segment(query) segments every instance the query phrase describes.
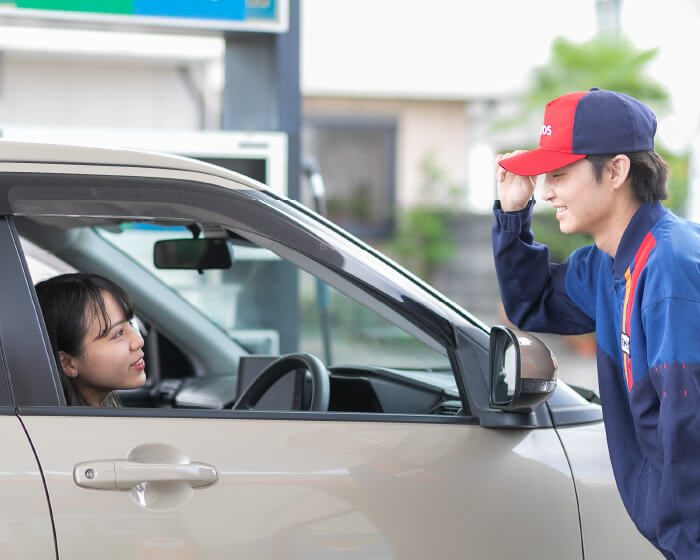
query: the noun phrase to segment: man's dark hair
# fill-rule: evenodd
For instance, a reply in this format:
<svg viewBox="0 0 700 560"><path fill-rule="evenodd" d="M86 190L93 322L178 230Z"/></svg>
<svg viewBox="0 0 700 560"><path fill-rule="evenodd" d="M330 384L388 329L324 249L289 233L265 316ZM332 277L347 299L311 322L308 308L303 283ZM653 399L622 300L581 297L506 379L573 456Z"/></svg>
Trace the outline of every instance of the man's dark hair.
<svg viewBox="0 0 700 560"><path fill-rule="evenodd" d="M668 193L666 185L669 175L669 165L653 150L622 154L629 158L630 162L629 176L631 180L632 191L637 199L642 202L652 202L668 199ZM603 170L608 162L618 154L609 155L589 155L585 157L593 167L596 182L600 182Z"/></svg>

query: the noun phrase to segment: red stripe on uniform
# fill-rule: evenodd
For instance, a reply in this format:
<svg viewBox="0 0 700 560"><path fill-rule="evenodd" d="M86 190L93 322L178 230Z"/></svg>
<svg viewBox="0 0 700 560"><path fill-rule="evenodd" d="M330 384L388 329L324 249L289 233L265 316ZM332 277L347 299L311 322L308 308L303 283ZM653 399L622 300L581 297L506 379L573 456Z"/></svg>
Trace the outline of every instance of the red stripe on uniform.
<svg viewBox="0 0 700 560"><path fill-rule="evenodd" d="M624 359L626 367L626 374L627 372L626 379L628 388L628 392L632 390L633 384L633 378L632 373L631 358L629 354L625 354L623 359Z"/></svg>
<svg viewBox="0 0 700 560"><path fill-rule="evenodd" d="M630 337L630 328L631 318L636 287L639 277L647 262L649 255L655 246L656 241L651 232L648 232L642 242L634 258L634 269L632 273L629 297L626 310L626 315L624 319L625 331ZM629 369L628 382L628 392L633 387L633 379L630 356L627 356Z"/></svg>

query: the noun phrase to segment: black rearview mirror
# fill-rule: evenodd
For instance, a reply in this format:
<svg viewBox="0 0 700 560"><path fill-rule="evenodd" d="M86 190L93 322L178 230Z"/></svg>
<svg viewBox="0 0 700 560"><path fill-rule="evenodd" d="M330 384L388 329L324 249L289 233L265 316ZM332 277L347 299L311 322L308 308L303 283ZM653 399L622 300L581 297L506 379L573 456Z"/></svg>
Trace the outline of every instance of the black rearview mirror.
<svg viewBox="0 0 700 560"><path fill-rule="evenodd" d="M558 364L550 349L539 339L530 333L505 327L496 326L492 328L490 342L490 362L491 406L507 411L530 412L550 397L556 386Z"/></svg>
<svg viewBox="0 0 700 560"><path fill-rule="evenodd" d="M154 248L154 265L160 269L191 269L195 270L222 269L230 268L232 264L231 249L226 239L210 238L203 238L199 239L175 239L156 241Z"/></svg>

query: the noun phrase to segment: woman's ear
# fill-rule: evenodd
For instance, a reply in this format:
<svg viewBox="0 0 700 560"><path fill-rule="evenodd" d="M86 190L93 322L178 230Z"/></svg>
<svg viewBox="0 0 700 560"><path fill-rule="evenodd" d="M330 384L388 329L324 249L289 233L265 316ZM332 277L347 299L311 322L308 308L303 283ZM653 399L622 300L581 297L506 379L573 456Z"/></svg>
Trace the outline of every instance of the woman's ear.
<svg viewBox="0 0 700 560"><path fill-rule="evenodd" d="M623 154L619 154L608 161L608 169L611 186L616 190L624 185L627 181L629 177L630 165L630 161L629 157Z"/></svg>
<svg viewBox="0 0 700 560"><path fill-rule="evenodd" d="M63 351L59 351L58 354L61 370L69 377L72 378L77 378L78 374L77 366L75 358L69 354Z"/></svg>

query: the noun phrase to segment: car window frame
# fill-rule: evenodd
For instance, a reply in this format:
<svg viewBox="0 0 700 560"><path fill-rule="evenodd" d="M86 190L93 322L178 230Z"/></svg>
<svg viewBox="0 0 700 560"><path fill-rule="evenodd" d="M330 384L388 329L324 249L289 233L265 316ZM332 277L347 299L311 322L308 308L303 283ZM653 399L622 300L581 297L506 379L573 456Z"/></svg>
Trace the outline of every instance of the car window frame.
<svg viewBox="0 0 700 560"><path fill-rule="evenodd" d="M15 408L14 399L12 394L10 380L8 372L7 361L3 345L2 328L0 326L0 415L15 415Z"/></svg>
<svg viewBox="0 0 700 560"><path fill-rule="evenodd" d="M65 210L70 206L73 215L89 215L93 213L79 208L83 203L96 209L101 204L95 188L86 190L84 181L108 181L108 177L101 174L97 175L85 174L66 176L62 174L42 177L52 185L41 185L39 178L46 174L37 172L31 176L36 180L26 184L26 192L22 193L15 185L14 193L15 211L18 215L41 214L72 215ZM153 202L154 196L144 196L144 191L134 187L134 183L158 189L164 182L172 195L177 191L172 184L186 185L188 189L179 189L180 203L187 204L188 216L182 216L182 208L173 210L169 207L163 218L175 219L180 218L193 219L190 211L195 210L205 212L204 208L197 203L197 192L190 192L189 187L202 184L206 187L208 195L215 194L217 189L224 190L221 186L184 179L172 178L132 177L115 176L116 183L127 183L128 188L122 185L119 186L124 192L103 184L100 189L119 199L121 194L120 202L133 208L139 204ZM120 409L116 412L104 409L82 410L65 407L62 393L55 391L55 386L58 381L58 373L53 356L48 352L43 359L50 364L48 369L54 374L54 391L51 399L41 398L38 403L36 398L20 398L17 405L26 412L33 411L44 414L51 412L63 414L159 416L220 417L223 412L225 417L238 416L250 418L250 412L234 413L230 411L194 411L190 409L175 409L175 412L162 409ZM331 419L351 418L356 420L387 421L415 421L473 423L479 420L472 416L397 415L393 414L330 413L326 415ZM41 314L35 315L38 306L27 266L20 248L19 257L22 262L26 286L31 295L31 304L36 320L39 337L46 343L47 338ZM446 345L446 349L463 404L467 403L465 386L452 348ZM266 413L256 412L255 418L309 418L309 412ZM57 179L71 179L83 184L66 193L66 189L62 189L60 193L55 192ZM134 219L138 218L139 211L114 213L113 208L111 212L95 212L94 215L127 216L134 214ZM33 209L21 208L16 203L26 198L35 204ZM246 192L253 203L259 203L258 192ZM3 185L3 177L8 180L8 176L18 174L0 174L0 193ZM312 419L321 419L324 413L313 412ZM231 215L221 214L227 219L222 221L236 221ZM49 203L59 206L63 203L63 208L49 208ZM10 377L14 385L13 369L9 368ZM154 217L156 213L150 212L147 217ZM113 200L108 196L110 203L114 204ZM443 339L447 334L441 332ZM47 192L47 186L53 190ZM53 411L54 406L60 410ZM168 199L172 202L173 196Z"/></svg>
<svg viewBox="0 0 700 560"><path fill-rule="evenodd" d="M0 337L0 415L14 415L15 411L14 400L12 395L9 377L7 370L6 359L1 336Z"/></svg>
<svg viewBox="0 0 700 560"><path fill-rule="evenodd" d="M0 340L2 355L1 372L4 376L4 380L0 379L0 398L2 398L2 385L6 385L9 401L7 406L14 407L19 406L23 401L23 396L29 392L35 395L40 394L42 399L58 406L65 405L65 399L62 392L55 362L50 350L50 344L33 286L27 283L28 269L12 216L0 216L0 260L3 264L3 277L0 286L0 309L4 310L0 315ZM29 375L21 374L30 371Z"/></svg>

